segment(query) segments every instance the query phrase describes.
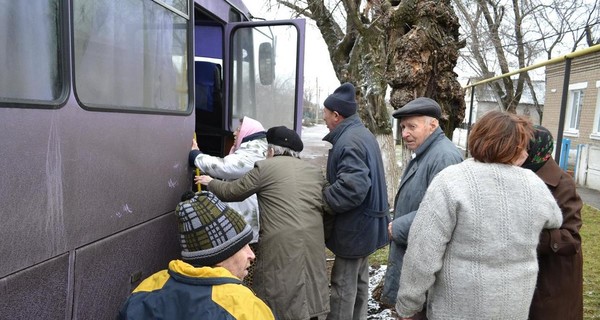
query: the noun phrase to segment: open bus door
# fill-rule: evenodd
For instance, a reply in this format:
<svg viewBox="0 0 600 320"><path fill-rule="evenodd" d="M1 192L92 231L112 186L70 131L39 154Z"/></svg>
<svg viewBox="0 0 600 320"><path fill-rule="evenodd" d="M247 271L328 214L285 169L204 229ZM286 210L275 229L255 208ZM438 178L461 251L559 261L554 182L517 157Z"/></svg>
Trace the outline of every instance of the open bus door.
<svg viewBox="0 0 600 320"><path fill-rule="evenodd" d="M248 116L261 122L266 129L273 126L284 125L301 133L302 119L305 19L280 21L227 23L223 31L224 51L221 55L222 59L216 60L197 56L202 49L196 49L195 66L195 91L196 133L199 147L203 152L218 156L226 156L233 142L233 132L243 117ZM204 27L197 30L196 41L200 41L202 35L198 33L210 34L210 30Z"/></svg>

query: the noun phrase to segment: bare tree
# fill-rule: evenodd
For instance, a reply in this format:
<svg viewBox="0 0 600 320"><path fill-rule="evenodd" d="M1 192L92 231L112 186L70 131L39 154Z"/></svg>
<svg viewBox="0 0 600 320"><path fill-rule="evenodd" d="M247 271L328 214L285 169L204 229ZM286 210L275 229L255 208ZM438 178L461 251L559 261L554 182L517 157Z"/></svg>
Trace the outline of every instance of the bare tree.
<svg viewBox="0 0 600 320"><path fill-rule="evenodd" d="M466 35L467 45L465 50L461 52L462 61L480 78L486 78L498 73L504 73L530 65L545 54L549 60L557 51L573 51L585 44L590 45L598 43L599 19L598 0L575 0L571 1L555 0L551 2L539 0L454 0L461 20L462 30ZM543 110L538 101L529 72L525 72L512 79L506 78L489 84L493 89L503 110L515 113L525 85L529 87L535 107L542 120Z"/></svg>
<svg viewBox="0 0 600 320"><path fill-rule="evenodd" d="M600 43L600 17L599 4L597 0L592 1L586 0L563 1L555 0L550 5L542 6L535 12L534 17L540 41L547 55L547 59L551 59L555 51L565 51L567 49L572 52L582 47L591 46Z"/></svg>
<svg viewBox="0 0 600 320"><path fill-rule="evenodd" d="M387 90L391 88L390 103L395 110L418 96L428 96L438 101L443 109L442 126L448 136L464 117L464 93L453 70L458 58L458 50L465 44L459 40L459 22L450 4L450 0L438 1L406 0L399 1L377 0L341 0L337 1L311 0L276 0L277 4L285 6L300 16L313 20L320 31L327 46L335 73L340 82L352 82L357 89L357 98L359 105L359 114L364 123L376 136L381 146L388 178L388 197L392 203L399 179L399 171L396 164L395 149L389 113L385 101Z"/></svg>

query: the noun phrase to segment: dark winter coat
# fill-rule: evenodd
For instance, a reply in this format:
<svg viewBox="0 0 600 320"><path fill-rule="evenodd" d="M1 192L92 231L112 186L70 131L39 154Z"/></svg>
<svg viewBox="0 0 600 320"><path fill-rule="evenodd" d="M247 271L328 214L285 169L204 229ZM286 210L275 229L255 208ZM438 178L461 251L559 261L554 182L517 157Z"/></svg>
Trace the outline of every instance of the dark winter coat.
<svg viewBox="0 0 600 320"><path fill-rule="evenodd" d="M557 202L562 212L563 222L559 229L543 230L538 247L538 254L539 270L537 283L532 302L529 320L541 320L564 319L575 320L583 318L583 299L582 294L583 270L583 259L581 247L581 238L579 231L582 225L581 214L583 203L576 191L576 186L572 177L562 170L554 160L550 158L536 173L547 185Z"/></svg>
<svg viewBox="0 0 600 320"><path fill-rule="evenodd" d="M328 248L337 256L345 258L359 258L367 256L388 243L388 237L387 226L389 222L389 208L387 200L387 190L384 169L379 145L373 134L366 128L356 114L345 119L322 139L333 145L329 152L327 164L327 179L330 185L323 190L323 195L326 202L335 214L332 231L326 242Z"/></svg>

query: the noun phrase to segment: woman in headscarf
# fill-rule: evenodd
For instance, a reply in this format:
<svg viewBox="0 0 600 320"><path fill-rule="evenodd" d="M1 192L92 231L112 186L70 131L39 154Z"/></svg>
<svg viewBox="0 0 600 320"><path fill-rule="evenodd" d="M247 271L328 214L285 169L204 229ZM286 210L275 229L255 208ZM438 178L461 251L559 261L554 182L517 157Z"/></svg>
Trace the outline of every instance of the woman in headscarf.
<svg viewBox="0 0 600 320"><path fill-rule="evenodd" d="M266 131L260 122L249 117L245 116L240 120L240 124L234 132L234 143L228 155L224 157L212 156L201 152L198 147L196 140L194 139L192 145L192 149L189 154L189 160L190 166L194 166L200 169L201 173L219 179L228 181L235 180L241 177L253 168L256 161L265 160L267 148ZM245 220L253 229L253 238L250 245L257 257L259 254L255 245L258 240L260 227L259 220L259 213L257 197L253 195L240 202L227 202L229 206L243 216ZM247 285L251 285L252 279L253 265L244 281Z"/></svg>
<svg viewBox="0 0 600 320"><path fill-rule="evenodd" d="M532 170L539 177L543 180L554 197L562 212L563 222L559 228L543 230L540 236L540 241L537 248L539 268L537 283L529 313L529 320L576 319L583 319L583 299L582 295L583 269L583 257L581 247L581 238L579 231L582 225L581 214L583 203L576 190L576 185L573 179L569 174L562 170L552 157L554 143L551 133L545 128L541 126L534 126L534 134L529 144L528 151L529 155L522 167Z"/></svg>

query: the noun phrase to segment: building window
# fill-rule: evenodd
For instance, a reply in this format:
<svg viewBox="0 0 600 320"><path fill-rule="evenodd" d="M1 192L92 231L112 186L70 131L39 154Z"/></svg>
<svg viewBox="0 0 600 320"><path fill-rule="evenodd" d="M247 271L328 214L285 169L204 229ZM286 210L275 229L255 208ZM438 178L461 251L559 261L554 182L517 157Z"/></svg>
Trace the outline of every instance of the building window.
<svg viewBox="0 0 600 320"><path fill-rule="evenodd" d="M584 96L584 90L587 86L587 83L579 83L575 84L569 85L569 95L567 105L566 115L565 120L565 127L564 131L565 135L574 136L578 136L579 132L579 125L580 119Z"/></svg>
<svg viewBox="0 0 600 320"><path fill-rule="evenodd" d="M591 139L596 139L600 140L600 81L597 81L596 84L597 92L595 113L593 126L591 135L590 136Z"/></svg>

